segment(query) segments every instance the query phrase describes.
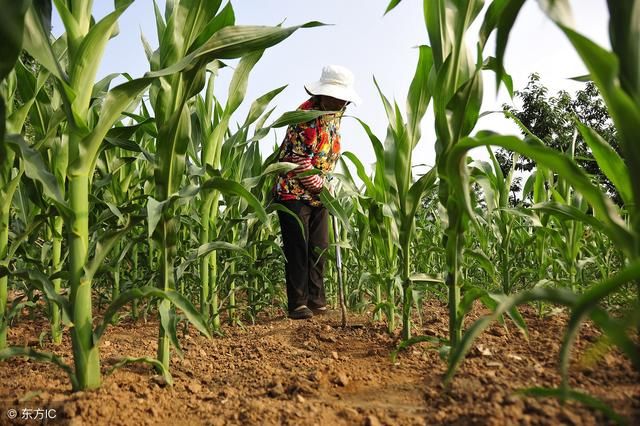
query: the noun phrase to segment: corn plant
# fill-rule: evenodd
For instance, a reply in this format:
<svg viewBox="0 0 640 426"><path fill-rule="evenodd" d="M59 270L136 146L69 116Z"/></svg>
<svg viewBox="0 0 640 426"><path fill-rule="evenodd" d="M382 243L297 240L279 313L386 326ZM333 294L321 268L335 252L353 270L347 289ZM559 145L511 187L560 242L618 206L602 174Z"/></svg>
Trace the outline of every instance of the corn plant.
<svg viewBox="0 0 640 426"><path fill-rule="evenodd" d="M51 295L74 324L71 330L74 354L75 370L73 378L74 389L94 388L100 385L100 364L97 342L99 338L94 337L92 322L91 282L94 274L106 254L122 231L111 235L97 247L95 257L89 261L89 229L88 214L90 181L100 146L107 132L125 107L149 84L151 80L139 80L119 86L106 95L97 120L93 120L95 108L92 102L92 91L86 87L92 87L105 45L115 29L118 18L132 2L116 2L116 10L96 23L92 23L91 2L67 2L57 1L55 5L65 27L67 56L66 67L55 54L48 32L48 19L44 19L40 9L32 6L26 14L24 45L28 52L55 77L60 92L67 125L63 139L67 145L68 163L65 173L68 180L68 193L63 196L53 175L31 153L30 148L23 143L15 144L20 152L23 161L41 166L37 178L42 182L47 194L63 217L68 229L70 297L69 302Z"/></svg>
<svg viewBox="0 0 640 426"><path fill-rule="evenodd" d="M174 4L168 2L164 20L156 7L159 49L150 56L152 70L179 68L179 72L162 75L149 92L159 133L156 141L155 198L150 206L150 223L149 232L160 251L160 266L159 287L167 291L175 289L174 264L179 223L176 219L171 201L179 198L185 167L191 124L187 101L204 88L207 64L217 59L228 59L246 56L244 63L255 63L260 56L259 52L285 39L299 28L315 26L319 23L309 23L302 26L286 28L276 27L234 26L233 10L229 4L218 13L221 1L192 1L184 0ZM233 92L227 110L212 135L213 142L203 147L203 164L215 167L220 148L220 139L225 133L229 117L242 100L243 92ZM201 185L200 190L224 190L243 196L257 212L261 219L266 220L266 214L255 197L239 185L211 175L209 180ZM168 366L172 333L167 328L168 321L163 321L160 327L158 357L164 366ZM205 204L201 220L202 226L208 226L210 209ZM169 301L162 301L159 310L166 316L171 315ZM246 76L240 75L240 81L246 83Z"/></svg>
<svg viewBox="0 0 640 426"><path fill-rule="evenodd" d="M465 231L468 227L468 221L473 215L469 207L470 199L468 186L457 187L456 180L468 181L468 171L464 159L456 158L455 167L449 167L452 153L461 140L470 134L478 120L482 98L482 69L496 69L496 63L489 58L485 62L481 56L474 58L466 43L468 30L481 11L484 4L483 0L474 0L450 2L440 0L423 3L425 21L431 44L431 60L423 65L429 91L433 97L436 135L436 164L439 180L439 200L446 209L448 225L444 237L447 259L447 271L446 282L449 289L449 337L451 346L455 347L459 343L464 312L461 296L462 281L461 276ZM393 0L389 5L387 13L401 2ZM486 40L482 36L477 50L481 52ZM507 86L510 79L506 75Z"/></svg>
<svg viewBox="0 0 640 426"><path fill-rule="evenodd" d="M377 166L384 170L378 178L386 177L387 194L382 194L384 186L376 188L361 166L359 176L365 183L370 194L378 194L376 201L382 201L382 208L390 212L391 224L398 236L397 242L400 255L400 263L397 275L401 283L403 297L402 310L402 337L408 340L411 336L411 310L414 300L414 282L418 278L411 272L411 246L415 233L415 216L422 199L422 194L435 184L436 178L435 169L430 170L413 183L411 162L413 150L421 138L420 125L431 98L431 92L427 82L432 61L432 50L426 46L420 46L418 65L407 96L407 122L405 123L397 104L392 105L378 88L389 122L386 141L384 147L377 137L362 123L373 145L377 160Z"/></svg>
<svg viewBox="0 0 640 426"><path fill-rule="evenodd" d="M577 122L579 131L591 149L599 166L614 185L624 201L626 220L601 188L593 183L585 173L570 157L536 143L535 138L526 138L524 142L516 137L497 135L487 132L463 139L454 149L446 163L450 171L458 170L467 151L475 146L497 145L533 159L538 164L560 176L590 205L592 214L587 214L575 206L565 205L552 214L588 224L594 229L608 236L620 249L628 262L622 271L605 279L579 296L570 291L541 288L511 296L498 306L493 316L479 320L470 327L452 355L448 375L449 379L474 338L497 315L521 303L539 300L551 301L570 307L571 315L560 353L563 381L560 389L550 391L532 390L533 394L577 397L568 387L568 361L572 343L582 322L588 317L600 327L610 340L628 356L636 367L640 368L637 346L627 332L638 324L637 305L632 307L621 319L612 319L599 303L629 282L637 282L640 277L640 264L638 258L638 202L640 194L639 172L640 154L635 138L640 130L640 71L637 57L640 4L636 1L608 2L612 51L604 49L572 29L569 3L560 0L553 2L540 2L544 11L565 35L583 61L590 73L589 77L598 86L616 127L624 156L624 160L592 129ZM510 29L524 1L508 9L505 2L496 1L490 6L481 31L481 40L497 27L497 60L501 63ZM465 180L458 178L455 183L458 191L465 191Z"/></svg>
<svg viewBox="0 0 640 426"><path fill-rule="evenodd" d="M6 258L8 251L9 210L13 196L19 182L22 171L21 169L16 175L13 171L14 153L8 149L5 139L8 130L21 130L22 126L14 124L14 129L6 129L7 113L12 111L13 97L15 89L15 75L5 82L6 77L10 74L20 54L22 43L22 36L25 14L29 5L29 1L1 1L0 6L4 11L0 20L0 35L4 41L3 47L0 51L0 197L4 200L0 209L0 266L6 266ZM7 311L7 296L8 276L0 276L0 349L4 349L7 345L6 336L8 324Z"/></svg>

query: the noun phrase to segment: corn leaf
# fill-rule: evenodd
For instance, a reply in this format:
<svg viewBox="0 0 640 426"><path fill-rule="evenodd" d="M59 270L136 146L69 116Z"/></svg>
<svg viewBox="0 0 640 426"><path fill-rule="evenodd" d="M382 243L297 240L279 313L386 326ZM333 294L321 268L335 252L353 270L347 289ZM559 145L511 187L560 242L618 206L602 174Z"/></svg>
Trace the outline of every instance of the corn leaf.
<svg viewBox="0 0 640 426"><path fill-rule="evenodd" d="M58 356L52 353L39 351L33 349L29 347L10 347L0 350L0 362L13 357L24 357L39 362L46 362L51 363L61 368L66 373L70 380L74 389L78 389L78 383L72 367L67 364Z"/></svg>
<svg viewBox="0 0 640 426"><path fill-rule="evenodd" d="M105 312L102 322L95 329L93 335L94 342L99 342L107 326L113 322L115 316L120 309L122 307L133 300L151 297L155 297L165 299L170 301L184 313L187 318L196 328L199 331L209 338L211 337L207 327L199 312L193 306L189 300L179 293L173 290L165 291L155 287L149 286L144 286L139 288L135 288L122 293L111 303Z"/></svg>

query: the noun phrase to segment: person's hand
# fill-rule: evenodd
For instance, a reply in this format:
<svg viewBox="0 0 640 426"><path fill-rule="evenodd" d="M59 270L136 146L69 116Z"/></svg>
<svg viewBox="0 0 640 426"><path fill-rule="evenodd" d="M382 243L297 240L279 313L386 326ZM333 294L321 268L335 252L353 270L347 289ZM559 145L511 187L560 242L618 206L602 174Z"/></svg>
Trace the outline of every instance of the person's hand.
<svg viewBox="0 0 640 426"><path fill-rule="evenodd" d="M297 178L310 193L317 194L322 191L324 184L324 178L321 176L316 174ZM283 159L285 161L294 163L300 166L291 171L295 175L314 169L310 157L293 154L290 156Z"/></svg>
<svg viewBox="0 0 640 426"><path fill-rule="evenodd" d="M314 175L308 177L313 177L318 179L314 179L311 183L305 184L305 186L309 191L310 192L314 194L318 194L323 191L324 185L324 178L320 175Z"/></svg>

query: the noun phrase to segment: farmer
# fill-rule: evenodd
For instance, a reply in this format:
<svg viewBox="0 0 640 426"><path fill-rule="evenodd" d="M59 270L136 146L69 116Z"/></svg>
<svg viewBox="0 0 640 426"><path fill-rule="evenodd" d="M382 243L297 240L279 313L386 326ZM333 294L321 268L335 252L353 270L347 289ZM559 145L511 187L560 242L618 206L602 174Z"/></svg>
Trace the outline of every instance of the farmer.
<svg viewBox="0 0 640 426"><path fill-rule="evenodd" d="M323 279L324 275L324 257L320 253L328 247L328 212L322 204L318 195L325 185L325 174L333 170L340 153L340 120L347 105L352 102L359 103L360 99L353 87L353 74L343 66L330 65L324 67L319 81L305 85L305 89L312 97L300 106L298 110L318 110L334 112L304 123L289 126L279 150L278 161L291 162L299 165L296 169L278 176L273 191L275 200L297 215L304 228L304 234L297 219L288 213L278 211L286 260L285 268L289 319L307 319L327 311ZM318 169L322 173L299 176L301 172Z"/></svg>

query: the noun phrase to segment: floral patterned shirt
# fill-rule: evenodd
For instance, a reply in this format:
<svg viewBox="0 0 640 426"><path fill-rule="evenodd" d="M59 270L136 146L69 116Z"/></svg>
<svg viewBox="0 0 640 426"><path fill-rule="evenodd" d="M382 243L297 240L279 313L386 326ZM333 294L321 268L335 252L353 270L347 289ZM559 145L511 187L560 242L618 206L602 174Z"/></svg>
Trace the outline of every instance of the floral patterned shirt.
<svg viewBox="0 0 640 426"><path fill-rule="evenodd" d="M328 114L308 122L289 126L279 150L278 161L291 162L301 165L288 173L278 175L274 189L274 197L277 201L300 200L314 206L322 206L318 195L324 185L325 173L333 170L340 155L340 135L339 131L341 114ZM319 105L311 98L302 104L297 110L312 110L319 109ZM313 168L320 170L323 174L300 177L296 175Z"/></svg>

